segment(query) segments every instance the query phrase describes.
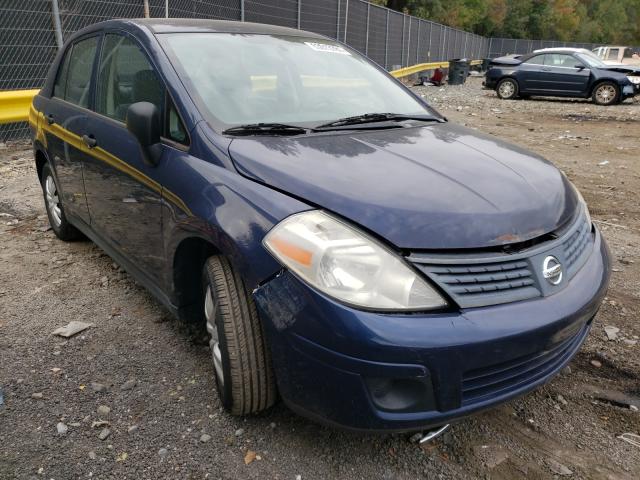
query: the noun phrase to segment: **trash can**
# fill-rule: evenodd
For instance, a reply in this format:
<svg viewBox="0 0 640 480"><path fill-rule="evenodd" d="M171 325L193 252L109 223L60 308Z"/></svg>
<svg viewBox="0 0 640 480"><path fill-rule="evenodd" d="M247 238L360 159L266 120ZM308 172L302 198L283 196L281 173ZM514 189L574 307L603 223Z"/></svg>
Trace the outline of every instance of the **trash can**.
<svg viewBox="0 0 640 480"><path fill-rule="evenodd" d="M465 83L466 79L469 74L470 66L470 62L466 59L454 59L449 61L449 69L448 84L453 85L460 85Z"/></svg>

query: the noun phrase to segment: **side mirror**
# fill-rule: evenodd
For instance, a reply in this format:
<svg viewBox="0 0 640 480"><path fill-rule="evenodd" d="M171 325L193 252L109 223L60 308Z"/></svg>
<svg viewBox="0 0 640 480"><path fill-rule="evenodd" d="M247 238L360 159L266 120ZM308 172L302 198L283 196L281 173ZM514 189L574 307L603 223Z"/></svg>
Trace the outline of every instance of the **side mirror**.
<svg viewBox="0 0 640 480"><path fill-rule="evenodd" d="M138 102L128 106L126 117L126 127L139 142L145 162L153 166L157 165L161 154L161 147L160 143L161 129L160 113L155 105L149 102Z"/></svg>
<svg viewBox="0 0 640 480"><path fill-rule="evenodd" d="M579 70L583 70L585 67L585 66L581 64L577 64L573 67Z"/></svg>

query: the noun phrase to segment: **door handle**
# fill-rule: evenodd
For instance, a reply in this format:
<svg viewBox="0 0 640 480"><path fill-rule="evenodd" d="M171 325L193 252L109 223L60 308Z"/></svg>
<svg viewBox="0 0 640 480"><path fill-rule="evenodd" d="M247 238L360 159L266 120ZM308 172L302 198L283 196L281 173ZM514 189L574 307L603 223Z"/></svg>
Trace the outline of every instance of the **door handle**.
<svg viewBox="0 0 640 480"><path fill-rule="evenodd" d="M84 134L86 135L82 135L82 139L85 145L89 148L93 148L97 145L97 141L93 135L88 135Z"/></svg>
<svg viewBox="0 0 640 480"><path fill-rule="evenodd" d="M48 114L46 117L47 123L50 124L50 125L55 123L55 118L53 114Z"/></svg>

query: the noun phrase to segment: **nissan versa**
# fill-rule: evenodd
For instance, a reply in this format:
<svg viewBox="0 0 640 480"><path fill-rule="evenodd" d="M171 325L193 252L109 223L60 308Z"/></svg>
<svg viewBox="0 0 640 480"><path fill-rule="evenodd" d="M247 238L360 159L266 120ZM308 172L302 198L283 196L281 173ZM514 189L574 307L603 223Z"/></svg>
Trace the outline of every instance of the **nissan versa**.
<svg viewBox="0 0 640 480"><path fill-rule="evenodd" d="M229 413L241 415L262 411L281 398L292 410L328 424L362 430L405 431L434 428L530 391L555 375L581 347L608 286L610 267L609 252L579 192L551 163L524 150L451 123L372 62L347 47L317 34L279 27L237 22L151 19L109 21L91 26L73 35L60 52L30 112L35 158L52 229L61 240L69 240L83 234L93 240L180 318L207 323L218 395Z"/></svg>

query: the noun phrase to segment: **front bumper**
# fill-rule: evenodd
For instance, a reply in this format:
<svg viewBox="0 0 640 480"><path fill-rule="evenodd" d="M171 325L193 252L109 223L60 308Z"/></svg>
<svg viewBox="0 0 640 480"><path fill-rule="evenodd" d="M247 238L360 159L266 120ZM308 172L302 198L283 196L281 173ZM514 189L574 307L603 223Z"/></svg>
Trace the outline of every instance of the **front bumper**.
<svg viewBox="0 0 640 480"><path fill-rule="evenodd" d="M494 306L429 314L381 314L356 310L329 299L301 282L289 272L284 272L253 292L269 338L279 390L283 399L293 410L322 422L351 429L381 431L411 431L443 424L495 405L527 392L547 381L568 363L584 341L606 291L610 272L608 247L596 229L591 256L565 289L551 296Z"/></svg>

